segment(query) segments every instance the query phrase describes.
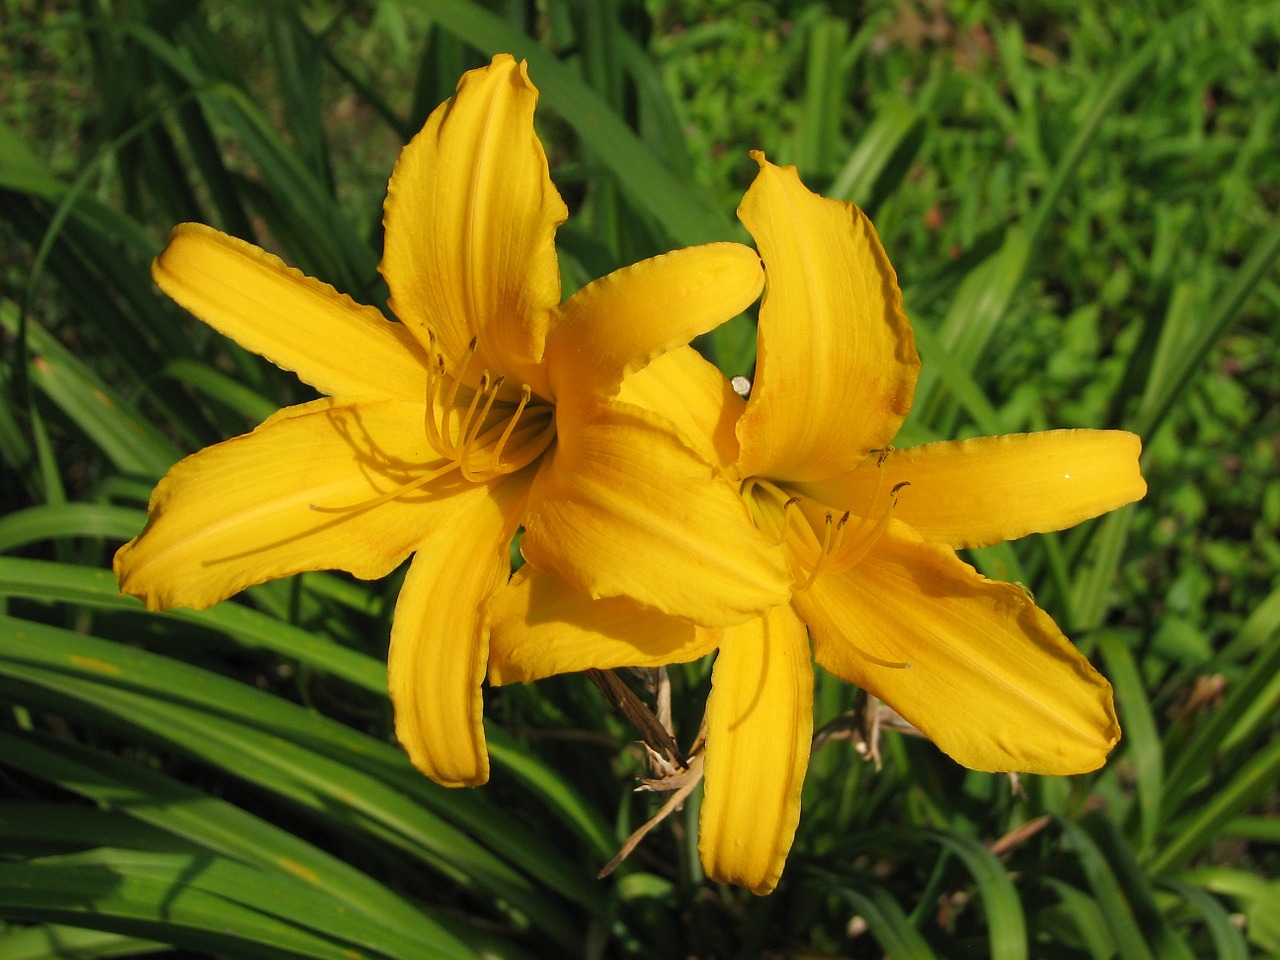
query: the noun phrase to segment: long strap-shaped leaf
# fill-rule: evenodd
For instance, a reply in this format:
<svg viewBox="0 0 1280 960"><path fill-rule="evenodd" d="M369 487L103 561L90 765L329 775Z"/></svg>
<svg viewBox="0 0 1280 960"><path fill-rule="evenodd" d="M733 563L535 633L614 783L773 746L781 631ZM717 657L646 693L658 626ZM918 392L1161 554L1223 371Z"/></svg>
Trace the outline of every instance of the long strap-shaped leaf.
<svg viewBox="0 0 1280 960"><path fill-rule="evenodd" d="M84 853L24 862L0 863L0 916L65 923L75 923L163 940L191 949L244 957L282 958L301 957L322 960L353 960L357 957L397 959L421 954L422 944L346 911L340 903L306 885L302 880L266 875L244 864L208 854L146 852L101 848ZM471 951L454 949L441 937L441 956L467 957Z"/></svg>
<svg viewBox="0 0 1280 960"><path fill-rule="evenodd" d="M467 952L440 925L366 874L293 835L228 802L165 776L161 773L80 744L34 733L11 733L0 728L0 754L4 764L96 802L101 809L59 804L67 812L66 823L54 822L64 835L72 831L92 845L109 836L112 846L203 853L235 859L266 873L303 881L346 905L372 923L393 928L403 937L419 940L422 948L433 947L455 954ZM89 821L92 814L113 817L150 830L150 846L127 845L121 824L112 825L109 832ZM13 804L15 817L0 821L20 823L22 834L31 835L34 804Z"/></svg>
<svg viewBox="0 0 1280 960"><path fill-rule="evenodd" d="M577 941L574 925L544 884L552 877L558 893L591 904L596 889L565 868L564 859L475 796L462 797L452 812L467 829L459 830L430 812L425 796L441 790L416 774L396 748L258 690L177 661L43 625L0 618L0 686L13 701L74 713L99 724L166 742L203 761L323 816L332 826L378 838L416 858L453 883L495 895L527 912L535 923L567 946ZM512 866L520 863L542 882L536 884ZM471 837L482 837L492 848L484 848Z"/></svg>
<svg viewBox="0 0 1280 960"><path fill-rule="evenodd" d="M379 695L386 693L386 666L377 660L239 604L225 602L205 611L178 608L153 616L217 630L245 648L270 651ZM609 857L617 843L612 832L597 812L562 777L522 749L508 734L489 724L485 731L494 765L507 771L542 801L599 856ZM0 556L0 594L119 610L141 610L131 598L120 598L114 576L101 569ZM446 816L464 818L471 802L462 800L467 795L435 790L428 800ZM0 519L0 533L10 528ZM406 777L417 778L405 765Z"/></svg>

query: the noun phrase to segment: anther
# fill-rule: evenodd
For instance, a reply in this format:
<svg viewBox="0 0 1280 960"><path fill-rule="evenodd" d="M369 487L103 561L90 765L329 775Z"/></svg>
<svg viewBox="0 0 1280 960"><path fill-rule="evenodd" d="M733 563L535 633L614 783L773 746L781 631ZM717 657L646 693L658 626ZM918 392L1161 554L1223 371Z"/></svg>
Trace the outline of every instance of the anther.
<svg viewBox="0 0 1280 960"><path fill-rule="evenodd" d="M784 503L782 512L783 517L778 536L778 543L781 544L785 543L786 535L789 529L792 512L792 508L797 506L801 501L800 497L792 496Z"/></svg>
<svg viewBox="0 0 1280 960"><path fill-rule="evenodd" d="M427 392L424 422L425 431L432 447L443 456L449 456L452 451L452 445L447 438L447 415L448 407L444 406L443 392L446 378L445 363L443 355L436 354L433 362L428 362ZM437 414L441 419L441 423L437 424Z"/></svg>
<svg viewBox="0 0 1280 960"><path fill-rule="evenodd" d="M897 504L898 492L910 484L907 480L895 485L890 492L890 502L888 506L865 536L855 537L847 554L832 559L831 568L833 572L848 570L860 563L868 554L888 528L893 512ZM867 523L871 511L861 519L858 525L859 533Z"/></svg>
<svg viewBox="0 0 1280 960"><path fill-rule="evenodd" d="M844 539L845 525L849 520L849 510L836 523L831 511L827 511L826 520L822 536L822 547L818 551L818 558L814 559L813 568L805 579L804 583L796 588L801 593L813 586L813 581L818 579L818 575L831 566L831 558L840 547L841 540ZM835 546L831 543L835 538Z"/></svg>
<svg viewBox="0 0 1280 960"><path fill-rule="evenodd" d="M472 469L471 455L477 444L478 439L505 378L500 376L490 382L487 369L482 375L479 390L474 396L466 417L459 429L459 441L457 456L464 478L472 482L482 479L487 470L476 471ZM483 409L478 417L474 417L474 412L481 395L486 395Z"/></svg>

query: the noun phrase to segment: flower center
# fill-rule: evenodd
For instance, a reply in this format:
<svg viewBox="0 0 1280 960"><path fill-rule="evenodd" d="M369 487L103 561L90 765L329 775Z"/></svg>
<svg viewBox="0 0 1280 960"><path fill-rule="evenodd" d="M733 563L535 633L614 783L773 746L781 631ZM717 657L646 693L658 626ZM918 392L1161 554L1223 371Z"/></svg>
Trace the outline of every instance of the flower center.
<svg viewBox="0 0 1280 960"><path fill-rule="evenodd" d="M755 477L743 481L740 489L758 529L775 537L786 546L791 564L795 593L807 592L821 574L847 572L865 558L887 529L900 490L910 483L898 483L889 491L888 502L878 517L874 516L883 478L883 464L890 451L886 450L878 456L879 475L875 490L861 515L854 520L852 511L837 512L811 499L797 495L766 479ZM865 659L880 666L893 669L910 669L910 661L892 661L877 657L855 646L846 637L844 643L851 646Z"/></svg>
<svg viewBox="0 0 1280 960"><path fill-rule="evenodd" d="M535 399L530 386L509 387L504 376L492 376L487 369L480 372L478 387L468 387L461 382L476 352L477 340L473 338L455 377L446 372L444 357L437 352L428 367L425 430L430 444L439 455L453 462L467 481L481 482L522 469L542 454L555 436L554 408L540 399Z"/></svg>
<svg viewBox="0 0 1280 960"><path fill-rule="evenodd" d="M503 376L492 376L487 369L480 372L477 387L462 383L479 344L474 337L455 375L449 375L443 355L435 351L434 334L430 335L431 356L428 362L424 427L430 445L446 462L369 500L350 505L326 506L311 504L313 511L336 513L362 511L396 499L456 470L469 482L484 482L519 470L536 460L550 445L556 434L554 407L534 395L527 383L511 388Z"/></svg>
<svg viewBox="0 0 1280 960"><path fill-rule="evenodd" d="M880 480L863 513L855 518L852 511L836 511L809 498L797 495L764 478L752 477L742 482L741 492L748 505L757 528L774 536L788 548L796 592L806 592L820 574L846 572L862 561L887 529L899 490L910 484L901 482L890 489L888 502L876 517L876 503L880 498ZM878 466L882 467L887 451L880 455Z"/></svg>

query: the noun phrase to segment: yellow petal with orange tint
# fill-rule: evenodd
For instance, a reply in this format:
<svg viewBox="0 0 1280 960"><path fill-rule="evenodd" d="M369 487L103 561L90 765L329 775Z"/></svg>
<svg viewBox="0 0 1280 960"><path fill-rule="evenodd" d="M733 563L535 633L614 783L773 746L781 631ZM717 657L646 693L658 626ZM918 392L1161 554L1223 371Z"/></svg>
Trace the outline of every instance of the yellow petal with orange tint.
<svg viewBox="0 0 1280 960"><path fill-rule="evenodd" d="M734 392L730 383L716 367L704 359L692 347L682 346L663 355L624 379L617 395L619 401L639 406L659 414L670 422L699 455L722 471L732 471L737 460L739 449L735 431L736 423L745 407L745 401Z"/></svg>
<svg viewBox="0 0 1280 960"><path fill-rule="evenodd" d="M813 635L815 658L826 670L884 700L957 762L971 769L1065 775L1100 768L1120 734L1110 685L1064 637L1053 621L1019 586L987 580L958 558L950 547L924 542L905 525L894 521L862 562L847 573L820 575L809 591L797 594L794 603Z"/></svg>
<svg viewBox="0 0 1280 960"><path fill-rule="evenodd" d="M586 394L613 395L624 375L641 368L653 359L736 316L759 296L764 280L759 258L751 248L735 243L717 243L678 250L619 269L581 289L560 307L546 344L546 362L555 398Z"/></svg>
<svg viewBox="0 0 1280 960"><path fill-rule="evenodd" d="M304 382L329 395L397 396L408 400L423 398L426 355L402 325L387 321L377 309L359 304L320 281L307 276L258 247L196 222L175 226L165 250L154 260L152 272L157 285L171 298L207 324L247 349L298 375Z"/></svg>
<svg viewBox="0 0 1280 960"><path fill-rule="evenodd" d="M1124 431L1076 429L939 442L893 451L883 462L883 478L875 457L844 476L823 482L796 485L799 490L822 502L865 514L877 489L884 498L898 484L911 484L899 490L893 515L927 539L957 547L984 546L1030 534L1064 529L1142 498L1147 490L1138 465L1142 441L1135 435Z"/></svg>
<svg viewBox="0 0 1280 960"><path fill-rule="evenodd" d="M623 667L649 667L694 661L715 649L721 632L698 627L643 607L624 597L593 599L558 578L544 575L526 565L495 595L489 606L491 620L490 679L493 684L530 681L564 673Z"/></svg>
<svg viewBox="0 0 1280 960"><path fill-rule="evenodd" d="M451 474L407 495L365 510L357 507L443 465L422 432L422 405L395 400L352 401L326 398L278 412L254 432L205 449L177 463L158 484L151 498L149 523L142 534L117 551L114 566L123 592L142 598L152 610L180 606L205 608L251 585L305 571L339 568L367 580L388 575L433 527L459 522L449 495L457 485Z"/></svg>
<svg viewBox="0 0 1280 960"><path fill-rule="evenodd" d="M741 475L792 481L820 480L850 472L868 451L889 444L910 409L919 363L895 273L868 218L855 205L814 195L801 183L794 167L776 167L755 151L760 170L738 209L739 217L755 239L765 264L766 289L759 316L757 365L751 395L738 429Z"/></svg>
<svg viewBox="0 0 1280 960"><path fill-rule="evenodd" d="M693 450L664 419L641 408L615 402L579 404L562 402L557 405L557 444L545 455L529 496L522 550L527 560L546 573L558 576L594 597L627 596L645 606L709 627L742 622L788 598L792 579L782 546L756 529L735 484L722 477Z"/></svg>
<svg viewBox="0 0 1280 960"><path fill-rule="evenodd" d="M475 786L487 781L489 768L483 728L482 682L487 669L489 628L487 601L505 583L510 570L509 543L515 532L528 476L523 472L487 488L478 484L456 498L458 515L454 524L437 527L415 547L417 551L401 589L394 616L388 660L388 684L395 715L395 735L417 769L444 786Z"/></svg>
<svg viewBox="0 0 1280 960"><path fill-rule="evenodd" d="M711 693L708 701L704 786L699 832L699 853L706 875L715 881L744 885L757 894L768 894L777 885L799 821L802 785L809 757L813 718L813 673L805 627L790 607L783 604L759 619L725 630L713 672Z"/></svg>
<svg viewBox="0 0 1280 960"><path fill-rule="evenodd" d="M538 92L528 78L526 66L501 53L486 67L465 73L453 98L433 111L423 128L401 152L390 182L384 211L385 245L380 269L389 286L391 308L425 346L430 329L453 374L475 386L482 370L523 381L544 397L548 389L539 367L550 310L560 302L560 274L554 243L555 229L567 218L567 208L550 179L546 156L532 125ZM465 373L457 369L473 338L479 338L478 351Z"/></svg>

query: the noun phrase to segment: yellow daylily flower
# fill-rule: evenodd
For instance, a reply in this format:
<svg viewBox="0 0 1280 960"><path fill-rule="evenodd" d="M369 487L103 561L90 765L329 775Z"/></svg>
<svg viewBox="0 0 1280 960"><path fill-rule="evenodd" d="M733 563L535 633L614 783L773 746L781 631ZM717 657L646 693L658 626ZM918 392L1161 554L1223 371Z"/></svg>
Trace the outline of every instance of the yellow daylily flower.
<svg viewBox="0 0 1280 960"><path fill-rule="evenodd" d="M574 584L597 595L626 591L661 606L647 591L656 569L701 582L714 597L691 612L675 601L662 608L710 625L747 620L788 594L784 553L747 523L744 502L662 415L614 399L623 376L735 315L759 295L764 279L757 254L741 244L722 243L681 250L628 267L590 284L562 304L554 234L567 215L532 124L537 95L523 63L501 54L487 67L469 72L401 154L389 183L382 274L398 324L249 244L197 223L178 226L154 264L153 277L164 292L218 331L297 375L327 396L280 411L251 433L208 448L174 465L152 495L148 525L114 558L121 589L154 608L207 607L250 585L304 571L339 568L363 579L383 577L414 554L396 607L389 652L389 683L398 738L420 770L444 785L478 785L489 775L481 714L489 625L484 602L509 579L509 542L528 513L572 483L604 491L576 530L538 516L525 541L553 564L591 571ZM717 566L715 550L684 554L691 537L656 523L655 487L679 499L684 509L722 519L730 543L754 560ZM635 550L630 565L593 571L597 556L614 563L619 539Z"/></svg>
<svg viewBox="0 0 1280 960"><path fill-rule="evenodd" d="M678 621L622 597L598 602L536 570L523 570L493 600L492 682L526 681L569 670L683 663L717 650L707 715L700 853L707 876L767 894L778 882L797 824L812 732L812 660L885 701L953 758L974 770L1071 774L1096 769L1120 736L1109 685L1019 586L987 580L958 558L956 549L1064 528L1144 496L1137 436L1119 431L1071 430L937 443L896 451L889 446L910 408L919 363L894 272L870 222L857 207L809 193L791 167L780 169L755 152L761 170L738 210L765 262L766 294L759 314L757 377L747 402L736 396L720 374L687 349L670 353L624 383L621 397L667 414L708 461L737 481L756 528L787 549L793 577L790 601L752 621L711 629Z"/></svg>

